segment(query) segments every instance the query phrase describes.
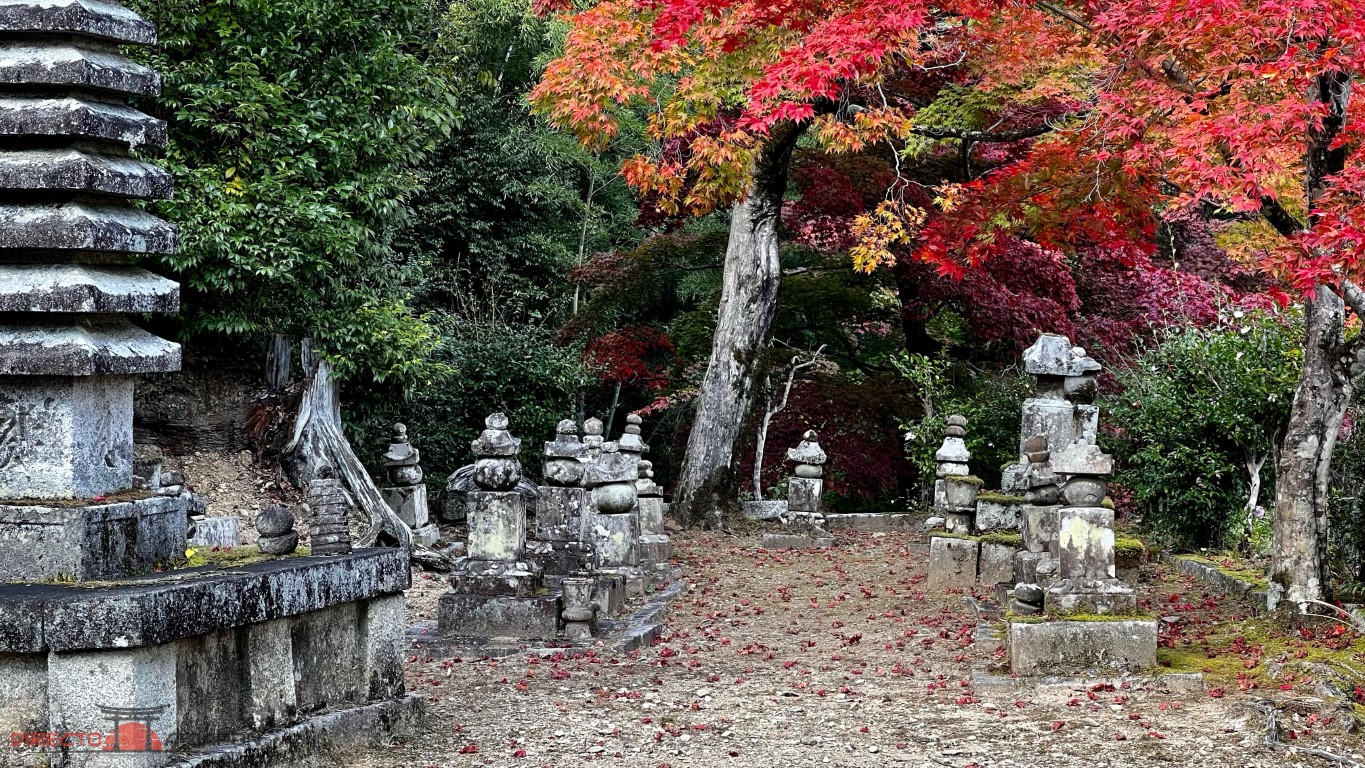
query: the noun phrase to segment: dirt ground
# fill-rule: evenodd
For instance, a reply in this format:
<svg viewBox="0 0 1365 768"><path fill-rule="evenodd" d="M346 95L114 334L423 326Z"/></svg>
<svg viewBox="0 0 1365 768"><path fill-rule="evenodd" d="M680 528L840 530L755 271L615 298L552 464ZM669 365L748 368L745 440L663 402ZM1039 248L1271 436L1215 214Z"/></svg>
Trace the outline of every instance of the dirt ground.
<svg viewBox="0 0 1365 768"><path fill-rule="evenodd" d="M725 766L740 768L906 765L993 768L1156 765L1272 768L1339 764L1304 751L1325 750L1347 761L1365 762L1365 746L1349 729L1349 711L1328 709L1307 677L1280 684L1170 686L1123 681L1114 689L1086 684L974 686L971 671L1000 663L1004 648L973 641L974 618L961 594L929 595L924 588L927 545L920 534L849 534L832 551L762 551L755 535L685 533L675 536L676 554L691 580L690 590L674 605L663 641L649 649L619 657L591 652L574 657L487 659L411 658L407 668L409 688L427 698L427 727L413 740L370 749L345 760L347 768L414 768L470 766L562 767L595 764L648 767ZM1246 612L1226 598L1207 594L1191 580L1154 569L1144 595L1157 612L1180 609L1188 626L1221 624ZM409 621L430 618L443 580L418 574L410 595ZM1277 736L1292 746L1266 745L1268 701L1279 707Z"/></svg>

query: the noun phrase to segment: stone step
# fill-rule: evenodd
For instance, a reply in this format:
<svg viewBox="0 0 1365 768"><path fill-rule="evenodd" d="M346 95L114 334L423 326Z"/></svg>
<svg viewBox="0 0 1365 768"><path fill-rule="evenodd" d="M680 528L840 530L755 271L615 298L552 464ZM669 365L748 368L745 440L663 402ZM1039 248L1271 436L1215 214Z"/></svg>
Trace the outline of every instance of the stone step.
<svg viewBox="0 0 1365 768"><path fill-rule="evenodd" d="M118 265L44 264L34 265L0 264L0 312L135 313L171 313L179 310L178 284L139 267Z"/></svg>
<svg viewBox="0 0 1365 768"><path fill-rule="evenodd" d="M0 324L0 375L78 376L101 375L127 375L178 371L181 363L180 345L160 338L121 319L89 325L80 325L15 321Z"/></svg>
<svg viewBox="0 0 1365 768"><path fill-rule="evenodd" d="M157 39L154 25L131 11L118 5L98 0L0 0L0 32L25 33L62 33L89 37L121 43L147 45L154 44Z"/></svg>
<svg viewBox="0 0 1365 768"><path fill-rule="evenodd" d="M0 248L17 249L97 251L127 253L172 253L176 248L176 230L172 225L151 214L129 207L106 206L80 202L33 205L0 205Z"/></svg>
<svg viewBox="0 0 1365 768"><path fill-rule="evenodd" d="M164 199L171 196L173 181L171 173L151 164L129 158L109 156L67 148L63 149L40 149L17 151L0 151L0 190L51 190L99 193L129 198Z"/></svg>
<svg viewBox="0 0 1365 768"><path fill-rule="evenodd" d="M145 146L162 147L168 142L165 122L126 106L87 100L75 97L56 98L0 97L0 136L63 136L119 142L133 148Z"/></svg>
<svg viewBox="0 0 1365 768"><path fill-rule="evenodd" d="M0 84L87 88L132 96L155 97L161 93L161 79L159 73L114 52L97 50L70 44L38 43L8 41L0 44Z"/></svg>

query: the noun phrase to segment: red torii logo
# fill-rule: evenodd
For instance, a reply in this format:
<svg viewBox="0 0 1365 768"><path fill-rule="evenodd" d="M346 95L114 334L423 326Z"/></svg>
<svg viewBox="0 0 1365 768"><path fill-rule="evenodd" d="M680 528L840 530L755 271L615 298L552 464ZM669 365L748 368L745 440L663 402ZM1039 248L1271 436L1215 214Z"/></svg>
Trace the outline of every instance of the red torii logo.
<svg viewBox="0 0 1365 768"><path fill-rule="evenodd" d="M157 707L125 708L99 706L106 719L113 721L113 727L110 733L103 741L103 751L126 752L163 752L163 744L152 727L152 722L169 708L167 704Z"/></svg>

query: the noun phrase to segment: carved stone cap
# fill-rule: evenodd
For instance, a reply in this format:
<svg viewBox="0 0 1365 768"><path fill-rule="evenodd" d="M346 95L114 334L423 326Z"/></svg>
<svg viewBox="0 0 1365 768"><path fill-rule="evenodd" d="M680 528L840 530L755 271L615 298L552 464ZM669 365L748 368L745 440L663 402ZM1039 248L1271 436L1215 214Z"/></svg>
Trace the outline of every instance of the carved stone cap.
<svg viewBox="0 0 1365 768"><path fill-rule="evenodd" d="M827 456L818 443L818 434L813 430L807 430L803 436L803 440L796 448L788 449L787 454L787 460L815 466L823 465L827 460Z"/></svg>

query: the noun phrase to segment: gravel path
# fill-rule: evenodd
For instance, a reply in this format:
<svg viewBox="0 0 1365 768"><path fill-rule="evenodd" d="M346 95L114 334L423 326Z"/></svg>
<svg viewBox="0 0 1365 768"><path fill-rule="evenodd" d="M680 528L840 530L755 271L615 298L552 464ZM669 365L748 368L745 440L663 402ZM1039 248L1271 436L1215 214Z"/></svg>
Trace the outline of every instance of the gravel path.
<svg viewBox="0 0 1365 768"><path fill-rule="evenodd" d="M819 552L762 551L755 546L756 536L686 533L675 537L677 556L693 584L673 609L663 643L621 658L595 654L553 659L413 659L408 666L408 687L428 697L428 727L415 739L348 757L347 768L411 768L471 766L561 767L581 765L766 768L905 765L992 768L1082 766L1319 766L1333 763L1264 744L1265 717L1251 698L1233 689L1217 699L1200 690L1165 690L1133 684L1113 690L1075 686L974 687L970 673L1003 659L1003 649L973 643L974 621L961 595L925 594L926 545L919 534L848 534L834 550ZM1324 749L1365 762L1359 738L1318 722L1313 729L1299 723L1297 746ZM444 584L419 577L410 596L410 620L427 615ZM1283 715L1285 728L1296 728L1295 716Z"/></svg>

